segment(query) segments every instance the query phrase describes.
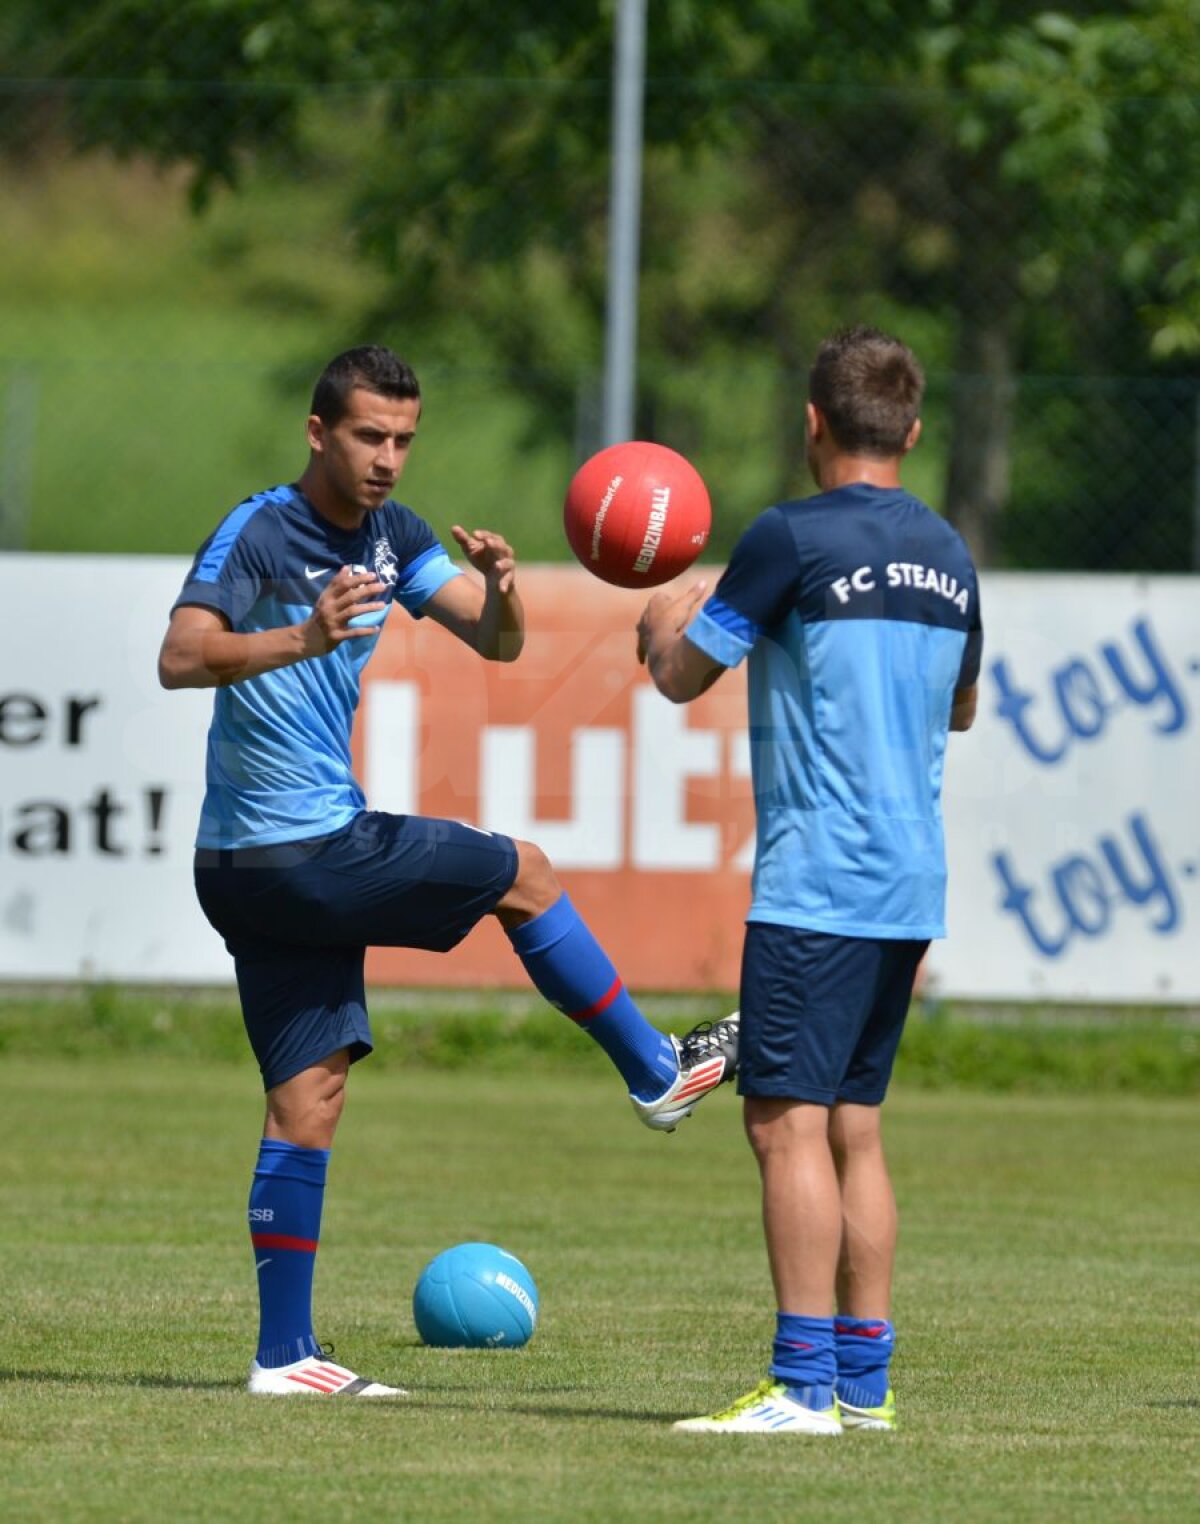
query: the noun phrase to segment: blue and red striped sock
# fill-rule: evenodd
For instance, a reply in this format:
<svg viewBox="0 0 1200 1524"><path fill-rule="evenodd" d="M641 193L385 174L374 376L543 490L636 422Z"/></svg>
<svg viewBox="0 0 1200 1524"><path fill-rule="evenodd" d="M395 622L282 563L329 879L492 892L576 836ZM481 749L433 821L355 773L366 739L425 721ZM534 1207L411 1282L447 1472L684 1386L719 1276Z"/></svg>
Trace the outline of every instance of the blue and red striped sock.
<svg viewBox="0 0 1200 1524"><path fill-rule="evenodd" d="M822 1412L833 1405L836 1368L834 1348L834 1326L832 1318L819 1318L779 1312L769 1373L786 1384L791 1397L807 1406Z"/></svg>
<svg viewBox="0 0 1200 1524"><path fill-rule="evenodd" d="M569 1016L604 1049L622 1076L630 1092L640 1100L653 1100L662 1094L678 1075L678 1061L671 1039L649 1023L632 1000L611 962L578 914L565 893L550 908L507 934L537 990L554 1006Z"/></svg>
<svg viewBox="0 0 1200 1524"><path fill-rule="evenodd" d="M262 1139L249 1200L249 1222L258 1276L260 1323L257 1362L264 1367L282 1366L321 1352L312 1326L312 1287L330 1150L303 1148L280 1140Z"/></svg>
<svg viewBox="0 0 1200 1524"><path fill-rule="evenodd" d="M884 1403L889 1385L889 1363L894 1350L895 1332L892 1322L880 1319L858 1319L838 1314L834 1323L834 1330L837 1365L837 1395L852 1406L868 1408L880 1406Z"/></svg>

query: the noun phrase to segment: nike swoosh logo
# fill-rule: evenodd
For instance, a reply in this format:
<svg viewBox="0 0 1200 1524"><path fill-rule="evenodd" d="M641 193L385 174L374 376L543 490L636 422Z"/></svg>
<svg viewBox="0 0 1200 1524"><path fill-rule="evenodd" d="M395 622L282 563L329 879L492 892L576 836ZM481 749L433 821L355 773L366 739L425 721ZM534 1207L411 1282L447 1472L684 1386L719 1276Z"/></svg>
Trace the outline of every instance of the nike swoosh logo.
<svg viewBox="0 0 1200 1524"><path fill-rule="evenodd" d="M267 1264L271 1263L271 1259L268 1257L260 1261L256 1261L255 1267L257 1271Z"/></svg>
<svg viewBox="0 0 1200 1524"><path fill-rule="evenodd" d="M315 580L329 574L333 568L322 568L312 569L306 566L305 571L306 578L310 580Z"/></svg>

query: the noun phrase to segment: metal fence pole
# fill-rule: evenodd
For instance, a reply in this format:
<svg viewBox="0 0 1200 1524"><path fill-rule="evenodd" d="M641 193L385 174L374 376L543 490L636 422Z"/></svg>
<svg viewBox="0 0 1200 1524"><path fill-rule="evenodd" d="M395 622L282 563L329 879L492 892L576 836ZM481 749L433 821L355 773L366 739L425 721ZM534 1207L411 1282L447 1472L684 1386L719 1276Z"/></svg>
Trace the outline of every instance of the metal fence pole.
<svg viewBox="0 0 1200 1524"><path fill-rule="evenodd" d="M642 135L645 70L646 0L619 0L614 43L612 149L603 422L603 444L628 440L633 436L636 377L637 319L642 163Z"/></svg>
<svg viewBox="0 0 1200 1524"><path fill-rule="evenodd" d="M36 375L29 368L19 368L13 373L3 394L3 407L0 419L0 549L21 549L25 544L32 507L34 483L34 454L39 387Z"/></svg>

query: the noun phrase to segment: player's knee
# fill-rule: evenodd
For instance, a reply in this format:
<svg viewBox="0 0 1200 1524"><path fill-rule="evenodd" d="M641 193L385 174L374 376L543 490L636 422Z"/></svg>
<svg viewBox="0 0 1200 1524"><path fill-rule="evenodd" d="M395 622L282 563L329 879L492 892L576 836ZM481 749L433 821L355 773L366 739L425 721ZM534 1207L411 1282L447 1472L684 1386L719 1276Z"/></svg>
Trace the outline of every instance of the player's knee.
<svg viewBox="0 0 1200 1524"><path fill-rule="evenodd" d="M516 840L515 844L518 856L517 872L512 884L497 906L497 913L505 924L528 919L545 911L561 896L562 890L552 865L542 850L531 842Z"/></svg>
<svg viewBox="0 0 1200 1524"><path fill-rule="evenodd" d="M746 1099L743 1112L743 1121L747 1138L758 1160L762 1163L783 1138L777 1123L780 1110L778 1103L751 1097Z"/></svg>
<svg viewBox="0 0 1200 1524"><path fill-rule="evenodd" d="M747 1097L744 1109L744 1125L748 1139L760 1165L781 1157L798 1153L814 1147L827 1148L825 1133L829 1108L813 1103L786 1099Z"/></svg>
<svg viewBox="0 0 1200 1524"><path fill-rule="evenodd" d="M345 1104L346 1076L344 1071L316 1069L308 1071L269 1092L267 1098L267 1135L303 1148L330 1148Z"/></svg>
<svg viewBox="0 0 1200 1524"><path fill-rule="evenodd" d="M518 860L518 872L515 882L520 884L529 892L561 893L553 867L543 850L534 843L517 840Z"/></svg>
<svg viewBox="0 0 1200 1524"><path fill-rule="evenodd" d="M830 1145L835 1157L840 1163L851 1157L881 1150L882 1138L879 1107L850 1104L839 1104L833 1108L830 1116L829 1133Z"/></svg>
<svg viewBox="0 0 1200 1524"><path fill-rule="evenodd" d="M340 1119L345 1105L346 1093L345 1077L341 1076L335 1087L331 1089L320 1097L317 1104L316 1114L320 1122L332 1130Z"/></svg>

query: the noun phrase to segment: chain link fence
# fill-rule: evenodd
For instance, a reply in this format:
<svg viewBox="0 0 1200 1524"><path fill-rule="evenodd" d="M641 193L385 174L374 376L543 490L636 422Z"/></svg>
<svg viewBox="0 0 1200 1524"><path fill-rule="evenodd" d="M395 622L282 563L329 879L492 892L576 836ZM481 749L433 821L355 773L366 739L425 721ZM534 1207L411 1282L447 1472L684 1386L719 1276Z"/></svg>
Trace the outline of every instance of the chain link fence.
<svg viewBox="0 0 1200 1524"><path fill-rule="evenodd" d="M427 398L421 437L404 495L437 523L460 519L506 528L527 560L563 556L557 509L570 471L598 443L607 197L607 76L565 79L561 62L546 61L544 77L291 82L125 78L129 57L93 58L79 75L0 82L0 168L8 229L0 248L0 545L13 549L190 551L223 511L252 490L299 473L309 388L324 359L354 342L388 342L417 366ZM985 564L1017 568L1172 571L1200 568L1200 377L1189 347L1156 318L1178 270L1136 260L1138 230L1155 211L1153 179L1136 161L1068 196L1051 166L1024 170L998 96L981 99L995 119L978 143L970 137L971 99L955 91L797 82L782 75L751 80L648 79L639 346L638 432L686 451L711 482L720 555L767 501L806 492L802 414L808 361L821 335L848 322L872 322L910 341L929 373L925 438L908 466L908 483L961 526ZM1134 101L1141 139L1200 116L1195 100Z"/></svg>

